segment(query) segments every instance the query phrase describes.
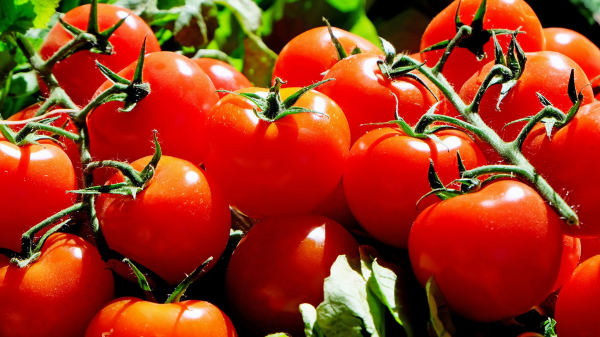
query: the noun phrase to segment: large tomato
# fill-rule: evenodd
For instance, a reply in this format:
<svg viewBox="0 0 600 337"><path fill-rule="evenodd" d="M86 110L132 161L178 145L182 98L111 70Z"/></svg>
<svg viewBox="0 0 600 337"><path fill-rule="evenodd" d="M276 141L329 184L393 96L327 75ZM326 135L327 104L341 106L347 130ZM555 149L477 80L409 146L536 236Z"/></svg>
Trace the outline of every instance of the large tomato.
<svg viewBox="0 0 600 337"><path fill-rule="evenodd" d="M28 145L20 147L9 142L0 135L0 183L3 191L0 195L0 247L7 248L20 251L22 234L35 225L59 211L73 205L77 196L66 192L77 189L77 179L75 175L73 166L67 155L59 146L45 140L39 145Z"/></svg>
<svg viewBox="0 0 600 337"><path fill-rule="evenodd" d="M376 125L365 125L363 124L387 122L395 119L396 101L392 94L396 95L398 99L398 109L400 116L408 123L412 125L417 123L420 118L436 101L435 97L422 85L413 79L404 77L392 80L382 74L377 64L383 57L371 54L358 54L345 59L335 64L323 79L336 79L320 86L317 90L334 100L342 109L348 120L353 143L368 131L380 127ZM427 79L419 75L429 88L437 92L436 87ZM442 97L438 92L437 97Z"/></svg>
<svg viewBox="0 0 600 337"><path fill-rule="evenodd" d="M327 27L319 27L307 31L297 36L288 43L281 51L274 67L273 79L278 77L287 82L286 86L291 87L302 87L307 86L319 81L323 78L323 73L328 70L340 60L335 47L332 41ZM332 28L334 35L341 43L348 56L355 47L359 47L364 53L375 54L383 56L381 49L369 41L359 36L341 29L336 28Z"/></svg>
<svg viewBox="0 0 600 337"><path fill-rule="evenodd" d="M554 285L551 292L553 292L560 288L565 282L569 280L574 271L579 264L582 250L581 239L575 238L565 235L563 239L564 246L562 256L560 269Z"/></svg>
<svg viewBox="0 0 600 337"><path fill-rule="evenodd" d="M487 0L487 10L484 17L483 29L506 29L515 30L520 27L525 34L518 34L518 41L524 51L529 52L540 51L544 49L545 41L541 24L536 15L528 4L523 0ZM455 18L456 12L460 3L459 17L464 24L470 25L482 0L458 0L453 2L433 19L425 30L421 42L421 50L431 46L439 42L452 39L456 35ZM480 68L494 58L494 45L491 38L484 46L483 50L486 56L482 61L478 61L475 55L465 48L456 48L451 54L446 63L442 73L454 87L457 91L467 79ZM442 49L421 54L423 61L427 62L427 66L432 67L436 64L446 50ZM505 52L511 39L511 35L497 35L500 44Z"/></svg>
<svg viewBox="0 0 600 337"><path fill-rule="evenodd" d="M600 196L597 192L600 185L594 177L600 163L597 159L598 155L598 145L600 141L600 103L596 102L582 107L569 124L553 133L550 140L546 134L545 128L541 125L534 129L524 142L523 149L525 155L542 176L546 178L553 188L573 207L579 217L580 223L577 227L571 226L566 230L566 234L577 237L600 237L600 210L597 206L600 202Z"/></svg>
<svg viewBox="0 0 600 337"><path fill-rule="evenodd" d="M206 270L212 267L218 260L228 242L230 223L230 212L223 195L213 181L200 169L188 161L163 155L158 165L154 176L145 190L137 194L135 199L131 196L104 194L99 196L96 207L101 228L108 244L111 248L152 270L172 285L184 280L186 274L194 270L212 255L213 261ZM130 164L140 172L151 157L145 157ZM108 184L123 182L125 177L119 172L109 180Z"/></svg>
<svg viewBox="0 0 600 337"><path fill-rule="evenodd" d="M206 122L209 111L218 100L214 85L200 67L186 57L170 52L160 52L147 55L144 62L143 73L143 81L149 83L151 93L137 104L133 110L125 113L118 111L124 104L120 102L111 102L101 105L88 116L87 121L90 137L90 150L93 157L98 160L115 159L133 161L152 153L151 144L153 130L157 130L164 154L187 160L197 165L204 161L207 149ZM118 74L123 77L131 80L138 62L134 62ZM112 82L106 81L98 90L97 95L111 86Z"/></svg>
<svg viewBox="0 0 600 337"><path fill-rule="evenodd" d="M109 55L100 54L89 51L80 51L57 63L52 71L61 86L75 103L82 106L88 103L100 85L107 80L94 63L97 61L116 72L137 60L144 38L147 37L146 46L147 53L160 51L160 46L150 27L139 17L130 10L120 7L100 3L98 7L98 25L101 32L112 26L121 19L127 17L123 25L116 30L108 40L113 47L113 53ZM40 54L46 60L67 43L73 39L73 35L57 23L48 34L41 47ZM86 30L89 21L90 5L84 5L73 9L61 17L64 21L82 30ZM43 94L48 95L47 89L42 83L41 87Z"/></svg>
<svg viewBox="0 0 600 337"><path fill-rule="evenodd" d="M546 28L543 30L546 40L546 46L545 50L550 51L558 52L570 58L580 66L590 80L599 75L600 75L600 49L594 43L578 32L564 28Z"/></svg>
<svg viewBox="0 0 600 337"><path fill-rule="evenodd" d="M9 263L6 257L0 255L0 335L4 337L35 337L39 336L54 337L82 337L86 328L98 310L114 297L114 282L111 272L107 269L98 252L91 244L79 237L69 234L54 234L49 237L41 251L40 259L23 269Z"/></svg>
<svg viewBox="0 0 600 337"><path fill-rule="evenodd" d="M252 111L258 107L246 98L231 94L225 97L212 109L209 121L208 136L210 140L210 151L205 164L207 170L224 190L230 204L243 213L251 217L262 218L274 215L297 214L305 214L310 212L335 190L340 181L349 149L350 135L347 121L338 105L323 94L314 91L310 91L301 96L294 106L307 108L329 115L325 116L313 113L301 113L286 116L273 122L262 120ZM239 91L266 97L268 89L248 88ZM299 88L286 88L281 90L282 100L296 92Z"/></svg>
<svg viewBox="0 0 600 337"><path fill-rule="evenodd" d="M317 307L323 300L323 283L325 278L329 276L331 266L339 255L346 254L353 256L358 256L358 243L345 229L335 222L320 216L310 215L297 217L276 217L265 220L253 227L237 246L230 261L226 277L226 285L228 301L233 312L243 325L258 335L265 335L269 333L284 332L299 336L304 330L299 308L300 303L309 303Z"/></svg>
<svg viewBox="0 0 600 337"><path fill-rule="evenodd" d="M197 59L192 59L209 77L217 90L224 90L233 91L244 88L251 87L252 83L241 73L231 65L219 60L208 58L195 58ZM219 98L223 98L228 93L218 92Z"/></svg>
<svg viewBox="0 0 600 337"><path fill-rule="evenodd" d="M446 145L436 144L432 139L424 140L408 136L398 129L388 128L380 128L366 134L357 141L351 149L344 174L344 188L348 202L353 213L363 228L381 242L400 248L407 248L410 228L418 214L416 206L419 199L431 190L427 178L430 157L434 162L435 168L444 184L459 178L458 172L457 151L459 152L466 167L472 168L486 164L482 153L465 133L455 130L438 132L437 136ZM421 210L426 209L429 198L418 205Z"/></svg>
<svg viewBox="0 0 600 337"><path fill-rule="evenodd" d="M118 337L158 336L165 337L236 337L237 333L229 318L217 307L208 302L194 300L165 304L154 303L131 297L125 297L114 300L99 311L91 322L85 333L85 337L103 337L107 336Z"/></svg>
<svg viewBox="0 0 600 337"><path fill-rule="evenodd" d="M559 217L532 188L521 182L510 180L502 180L490 184L477 192L458 196L435 204L424 210L413 223L409 238L409 253L412 266L418 281L423 285L433 275L451 310L464 317L481 322L491 322L523 314L540 303L549 295L558 275L563 247L563 236Z"/></svg>

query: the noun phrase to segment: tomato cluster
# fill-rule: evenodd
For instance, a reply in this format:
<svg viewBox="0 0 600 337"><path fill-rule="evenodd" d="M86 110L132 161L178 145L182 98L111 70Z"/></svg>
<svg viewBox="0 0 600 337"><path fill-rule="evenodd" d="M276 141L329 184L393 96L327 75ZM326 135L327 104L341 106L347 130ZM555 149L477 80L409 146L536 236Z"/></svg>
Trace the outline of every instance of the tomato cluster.
<svg viewBox="0 0 600 337"><path fill-rule="evenodd" d="M298 306L307 303L315 307L324 301L323 285L337 256L360 258L359 245L367 242L394 257L407 251L407 274L426 289L434 279L454 316L470 322L496 322L519 316L541 304L551 293L559 291L555 317L560 336L598 336L597 313L600 236L597 183L593 176L600 132L600 103L596 103L589 81L600 73L600 50L577 33L557 28L544 30L532 9L522 0L455 1L431 21L423 36L420 55L397 54L384 39L381 47L344 30L323 26L301 34L285 45L274 66L271 88L258 88L230 64L210 59L191 59L179 53L162 50L149 24L129 10L106 4L85 5L70 11L49 33L39 51L41 59L53 61L52 77L39 76L40 87L47 100L10 117L14 127L0 123L0 179L7 193L0 194L0 336L216 336L261 335L283 331L297 337L307 329ZM220 306L196 299L179 302L184 291L203 272L219 280L224 292ZM145 301L118 287L137 278L149 299ZM144 274L155 291L173 292L165 304L153 303ZM232 221L234 229L244 228L244 236L233 250ZM247 227L231 219L245 219Z"/></svg>

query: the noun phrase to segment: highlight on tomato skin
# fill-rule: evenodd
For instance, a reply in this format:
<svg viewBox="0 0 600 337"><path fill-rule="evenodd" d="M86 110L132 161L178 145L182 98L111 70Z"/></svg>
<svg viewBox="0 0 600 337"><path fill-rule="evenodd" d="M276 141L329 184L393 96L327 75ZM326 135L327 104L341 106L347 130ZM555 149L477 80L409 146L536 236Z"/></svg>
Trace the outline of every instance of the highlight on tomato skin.
<svg viewBox="0 0 600 337"><path fill-rule="evenodd" d="M580 66L590 80L594 79L596 76L600 75L600 49L596 45L583 35L575 31L565 28L554 27L552 28L544 28L543 32L546 39L546 46L544 50L558 52L570 58Z"/></svg>
<svg viewBox="0 0 600 337"><path fill-rule="evenodd" d="M231 65L225 62L219 60L208 58L195 58L191 60L198 65L207 75L211 80L217 90L221 90L234 91L252 86L252 83L241 73ZM218 93L220 99L229 93L222 92Z"/></svg>

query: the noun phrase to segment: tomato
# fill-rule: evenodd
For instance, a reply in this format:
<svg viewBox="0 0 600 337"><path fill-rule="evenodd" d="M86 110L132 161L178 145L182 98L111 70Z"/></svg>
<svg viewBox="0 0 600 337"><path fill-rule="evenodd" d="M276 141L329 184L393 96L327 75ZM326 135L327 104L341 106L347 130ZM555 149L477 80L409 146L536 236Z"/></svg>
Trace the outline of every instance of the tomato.
<svg viewBox="0 0 600 337"><path fill-rule="evenodd" d="M291 87L302 87L307 86L319 81L323 78L323 73L328 70L339 61L337 51L332 41L327 27L319 27L307 31L297 36L288 43L281 51L274 67L273 79L278 77L287 82L286 86ZM358 47L365 53L374 54L383 56L381 49L369 41L359 36L341 29L336 28L332 28L335 36L343 46L348 56L354 48Z"/></svg>
<svg viewBox="0 0 600 337"><path fill-rule="evenodd" d="M544 126L540 125L531 132L525 141L523 147L524 155L538 171L577 213L580 223L578 227L570 226L566 229L566 234L576 237L588 238L600 236L600 211L597 206L600 201L600 197L597 192L600 185L596 180L590 178L597 169L599 163L597 159L598 147L600 140L600 103L596 102L582 107L569 124L562 128L553 132L551 139L547 137Z"/></svg>
<svg viewBox="0 0 600 337"><path fill-rule="evenodd" d="M177 284L212 255L214 261L207 266L206 270L210 269L219 258L227 244L231 222L229 209L219 188L203 171L189 162L173 157L163 156L156 168L156 172L146 189L138 193L136 197L110 194L99 195L96 207L101 228L109 247L152 270L171 284ZM150 157L145 157L130 164L139 172L150 161ZM109 180L108 184L123 182L125 177L119 172Z"/></svg>
<svg viewBox="0 0 600 337"><path fill-rule="evenodd" d="M580 239L581 243L581 254L580 261L581 263L586 260L596 255L600 255L600 238L587 238L583 239Z"/></svg>
<svg viewBox="0 0 600 337"><path fill-rule="evenodd" d="M430 158L434 161L435 169L445 184L459 178L458 172L457 151L459 151L464 164L468 169L487 164L482 153L465 133L455 130L440 132L436 134L445 145L437 144L431 139L424 140L407 136L401 130L393 128L381 128L369 132L360 138L351 149L344 174L344 186L348 202L353 213L363 228L378 240L386 244L400 248L407 248L410 229L418 214L417 201L431 190L427 178ZM428 198L418 205L420 210L424 210L433 198Z"/></svg>
<svg viewBox="0 0 600 337"><path fill-rule="evenodd" d="M77 181L72 164L65 152L58 146L48 141L44 141L39 145L30 145L19 147L7 141L0 134L0 184L4 192L0 194L0 211L1 215L0 228L0 247L21 251L21 235L35 225L57 212L74 204L76 196L66 192L77 189Z"/></svg>
<svg viewBox="0 0 600 337"><path fill-rule="evenodd" d="M195 58L197 59L192 59L209 77L217 90L224 90L233 91L244 88L251 87L252 83L241 73L231 65L219 60L208 58ZM219 98L223 98L228 93L218 92Z"/></svg>
<svg viewBox="0 0 600 337"><path fill-rule="evenodd" d="M238 335L228 316L217 307L208 302L194 300L165 304L154 303L131 297L123 297L115 300L108 304L98 312L85 332L85 337L103 337L109 334L113 337L159 336L166 337L201 337L205 336L216 337L234 337Z"/></svg>
<svg viewBox="0 0 600 337"><path fill-rule="evenodd" d="M434 204L419 214L412 227L409 238L409 255L413 270L419 282L423 285L433 275L451 310L469 319L482 322L491 322L523 314L542 302L550 293L559 271L563 246L562 223L558 216L532 188L518 181L504 180L489 184L477 192L459 196Z"/></svg>
<svg viewBox="0 0 600 337"><path fill-rule="evenodd" d="M323 283L325 278L329 276L331 266L339 255L346 254L353 256L358 256L358 243L345 229L335 222L320 216L311 215L296 217L275 217L262 221L252 228L237 246L230 261L226 276L227 298L234 315L245 326L256 334L264 336L269 333L282 332L299 335L303 332L303 324L299 309L299 304L308 303L316 307L323 301Z"/></svg>
<svg viewBox="0 0 600 337"><path fill-rule="evenodd" d="M479 114L484 121L506 141L513 141L524 124L520 123L510 125L503 129L507 123L526 117L535 115L544 108L536 93L542 94L546 98L557 108L566 113L573 105L568 95L568 86L571 69L575 69L575 86L578 92L583 88L584 99L583 104L587 104L593 102L593 92L589 86L583 87L589 82L587 77L578 65L566 56L558 53L545 51L536 53L527 53L527 61L524 71L516 84L502 101L500 105L500 112L496 108L500 95L501 85L491 86L484 95L479 108ZM459 93L464 102L470 103L474 98L482 82L493 66L495 62L490 62L466 81Z"/></svg>
<svg viewBox="0 0 600 337"><path fill-rule="evenodd" d="M403 77L395 80L384 77L377 64L381 57L370 54L361 54L352 56L337 63L330 69L324 79L332 78L336 80L321 85L317 90L328 96L339 104L347 118L350 128L353 143L365 133L380 126L363 124L387 122L395 119L396 101L392 93L398 97L398 110L400 115L407 123L414 125L420 118L436 101L435 97L423 86L413 79ZM437 92L435 86L427 79L421 77L428 87ZM441 93L436 95L441 98Z"/></svg>
<svg viewBox="0 0 600 337"><path fill-rule="evenodd" d="M301 96L294 106L307 108L329 115L327 116L311 113L301 113L286 116L274 122L269 122L258 118L252 109L257 107L247 99L237 95L227 95L213 108L209 119L208 136L210 140L210 150L205 165L207 170L224 190L230 204L244 214L251 217L260 218L276 215L305 214L310 212L335 190L340 181L349 149L350 135L346 118L337 104L322 94L312 90ZM268 89L254 88L238 90L266 97ZM282 100L296 92L299 88L286 88L281 90Z"/></svg>
<svg viewBox="0 0 600 337"><path fill-rule="evenodd" d="M543 30L546 40L546 46L545 50L550 51L558 52L570 58L580 66L590 80L600 74L600 50L596 45L583 35L575 31L565 28L545 28Z"/></svg>
<svg viewBox="0 0 600 337"><path fill-rule="evenodd" d="M0 336L7 337L48 336L46 337L79 337L83 335L87 326L97 311L114 297L114 284L112 274L106 267L96 249L83 239L73 235L60 233L51 235L42 247L40 259L23 269L9 263L6 257L0 255Z"/></svg>
<svg viewBox="0 0 600 337"><path fill-rule="evenodd" d="M150 27L139 17L130 10L120 7L100 3L98 7L98 25L101 32L116 24L121 19L127 17L123 25L116 30L108 40L113 47L113 52L110 56L87 51L80 51L57 63L53 69L53 73L61 86L75 103L81 106L86 105L92 97L100 85L107 80L98 69L95 62L97 61L116 72L137 60L144 38L147 37L146 46L146 53L161 51L157 40ZM57 23L47 35L40 49L40 54L43 59L48 59L57 51L73 39L73 35ZM65 22L85 31L89 22L90 5L84 5L75 8L65 14L62 18ZM44 95L48 96L47 88L42 83L40 87Z"/></svg>
<svg viewBox="0 0 600 337"><path fill-rule="evenodd" d="M483 29L504 29L515 30L520 27L523 34L518 34L518 41L525 52L534 52L544 50L545 40L541 24L536 15L528 4L523 0L488 0L486 13L484 17ZM459 18L465 24L470 25L482 0L463 0L453 2L435 17L426 28L421 41L421 50L445 40L451 40L456 35L455 16L460 2ZM469 77L488 62L494 59L494 45L491 39L482 47L486 56L483 61L478 61L475 55L466 48L457 48L452 52L445 65L442 72L448 81L457 91ZM433 51L422 53L422 60L426 62L428 67L433 67L446 50L442 49ZM511 35L498 35L497 38L505 53L511 40Z"/></svg>
<svg viewBox="0 0 600 337"><path fill-rule="evenodd" d="M544 337L544 336L538 333L532 332L527 332L519 335L516 337Z"/></svg>
<svg viewBox="0 0 600 337"><path fill-rule="evenodd" d="M557 322L556 329L557 335L562 336L577 337L598 336L600 333L600 322L598 319L598 303L600 303L600 256L595 256L582 263L575 271L572 276L563 286L557 300L555 314L555 318Z"/></svg>
<svg viewBox="0 0 600 337"><path fill-rule="evenodd" d="M78 182L82 179L83 172L81 162L81 158L78 146L72 141L63 137L58 138L65 146L64 150L73 164ZM35 114L42 104L41 102L28 107L8 118L8 121L19 121L29 119L35 116ZM65 130L78 135L77 129L74 125L70 118L66 113L62 113L56 121L50 124L59 127L65 126ZM20 130L25 124L10 126L15 132ZM38 132L41 134L48 134L50 133ZM53 115L49 117L57 117ZM52 109L48 111L55 110Z"/></svg>
<svg viewBox="0 0 600 337"><path fill-rule="evenodd" d="M580 239L571 237L565 235L563 240L564 244L562 255L561 264L559 272L554 285L552 289L552 292L556 291L559 288L570 278L573 272L579 264L582 248L581 244Z"/></svg>
<svg viewBox="0 0 600 337"><path fill-rule="evenodd" d="M218 100L214 86L208 77L196 64L186 57L170 52L160 52L147 55L144 62L143 79L150 84L151 93L137 104L133 110L125 113L118 111L124 104L120 102L110 102L100 106L88 116L87 121L90 137L90 150L94 159L99 160L115 159L133 161L152 153L151 142L153 130L158 130L158 137L161 143L163 154L187 160L197 165L204 161L207 149L206 124L209 110ZM119 73L120 76L131 80L138 62L134 62ZM112 82L106 81L98 90L97 95L111 86Z"/></svg>

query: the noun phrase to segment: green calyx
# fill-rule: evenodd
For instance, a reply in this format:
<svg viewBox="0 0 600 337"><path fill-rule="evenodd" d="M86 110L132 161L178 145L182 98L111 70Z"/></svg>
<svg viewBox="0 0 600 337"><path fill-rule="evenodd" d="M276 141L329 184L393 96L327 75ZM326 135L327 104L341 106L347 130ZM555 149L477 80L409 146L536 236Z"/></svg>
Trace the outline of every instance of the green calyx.
<svg viewBox="0 0 600 337"><path fill-rule="evenodd" d="M332 42L336 49L338 57L338 62L348 57L348 55L345 50L343 46L334 34L331 26L328 20L324 17L321 19L326 23L331 39ZM362 53L362 50L357 46L355 46L352 50L350 54L350 56Z"/></svg>
<svg viewBox="0 0 600 337"><path fill-rule="evenodd" d="M491 29L483 30L483 24L487 6L487 1L483 0L480 5L470 25L471 31L469 35L462 37L457 46L468 50L476 56L478 60L482 60L485 56L483 48L493 35L502 35L515 33L515 31L504 29ZM452 40L445 40L421 50L421 53L434 50L445 49L450 44ZM458 33L462 26L466 26L460 19L459 13L460 9L460 1L455 16L455 25L457 33Z"/></svg>
<svg viewBox="0 0 600 337"><path fill-rule="evenodd" d="M112 26L101 32L100 33L98 22L97 0L92 0L87 30L85 31L71 25L60 18L59 21L62 26L75 37L83 34L87 34L95 38L89 39L88 42L71 51L67 54L63 55L63 59L78 51L89 50L95 53L109 55L113 54L113 47L108 40L111 36L125 21L127 17L121 19Z"/></svg>
<svg viewBox="0 0 600 337"><path fill-rule="evenodd" d="M274 122L289 115L301 113L312 113L328 117L326 113L300 107L293 106L300 98L303 95L314 88L335 79L329 79L318 82L306 87L302 88L282 101L280 93L281 86L286 83L279 78L275 78L275 84L270 88L266 98L254 93L240 93L224 90L217 90L217 92L224 92L233 94L244 97L254 103L259 109L253 107L253 111L258 118L267 122Z"/></svg>

